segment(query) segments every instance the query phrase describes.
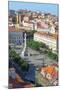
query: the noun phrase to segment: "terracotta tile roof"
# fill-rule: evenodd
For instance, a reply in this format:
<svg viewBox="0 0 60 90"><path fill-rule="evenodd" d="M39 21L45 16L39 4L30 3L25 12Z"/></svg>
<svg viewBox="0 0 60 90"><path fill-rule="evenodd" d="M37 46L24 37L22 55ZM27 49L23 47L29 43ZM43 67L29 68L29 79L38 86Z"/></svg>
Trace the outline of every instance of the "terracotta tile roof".
<svg viewBox="0 0 60 90"><path fill-rule="evenodd" d="M53 39L57 39L58 35L57 34L53 34L45 32L37 32L33 34L36 35L40 36L44 37L42 36L48 37Z"/></svg>
<svg viewBox="0 0 60 90"><path fill-rule="evenodd" d="M47 24L43 22L39 22L41 23L37 23L37 27L39 28L48 29L48 24Z"/></svg>
<svg viewBox="0 0 60 90"><path fill-rule="evenodd" d="M48 73L52 75L52 78L57 78L58 76L58 70L54 69L59 67L55 66L56 65L50 65L45 67L44 67L40 70L42 70L47 74Z"/></svg>
<svg viewBox="0 0 60 90"><path fill-rule="evenodd" d="M24 22L29 24L33 24L33 22L31 21L24 21Z"/></svg>
<svg viewBox="0 0 60 90"><path fill-rule="evenodd" d="M44 71L50 74L52 74L52 73L54 70L54 66L49 66L42 68Z"/></svg>
<svg viewBox="0 0 60 90"><path fill-rule="evenodd" d="M15 26L9 26L8 30L9 28L9 32L24 32L24 30L22 29L16 29Z"/></svg>

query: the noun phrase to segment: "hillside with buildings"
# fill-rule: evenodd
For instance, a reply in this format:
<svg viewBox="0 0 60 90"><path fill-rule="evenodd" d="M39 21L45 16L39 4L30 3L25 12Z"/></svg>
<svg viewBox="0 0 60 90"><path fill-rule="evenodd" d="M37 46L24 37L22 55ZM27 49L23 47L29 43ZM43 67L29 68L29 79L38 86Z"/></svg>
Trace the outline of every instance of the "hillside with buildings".
<svg viewBox="0 0 60 90"><path fill-rule="evenodd" d="M9 11L8 22L9 39L9 52L11 56L9 56L9 63L10 61L12 65L13 66L9 68L9 86L10 88L21 87L27 87L44 86L57 86L58 84L58 35L59 27L58 29L59 25L58 27L59 20L58 22L58 16L54 15L50 13L44 13L35 11L27 10L26 10L21 9L16 11L12 10ZM28 68L28 71L23 68L26 68L24 67ZM24 57L21 56L22 51ZM19 74L23 73L22 74L22 75ZM22 68L24 69L20 69L21 68Z"/></svg>

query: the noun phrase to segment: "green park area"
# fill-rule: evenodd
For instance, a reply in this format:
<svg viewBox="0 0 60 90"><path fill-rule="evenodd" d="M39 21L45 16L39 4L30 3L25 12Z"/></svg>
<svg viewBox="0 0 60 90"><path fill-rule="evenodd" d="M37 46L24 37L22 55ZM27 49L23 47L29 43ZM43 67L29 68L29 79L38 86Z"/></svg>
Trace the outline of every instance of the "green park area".
<svg viewBox="0 0 60 90"><path fill-rule="evenodd" d="M55 60L57 61L58 59L58 55L57 54L52 52L53 51L49 49L48 46L46 46L43 42L39 42L35 41L32 39L28 40L27 41L27 46L31 48L40 52L43 52L44 54L48 54L47 55L50 59Z"/></svg>

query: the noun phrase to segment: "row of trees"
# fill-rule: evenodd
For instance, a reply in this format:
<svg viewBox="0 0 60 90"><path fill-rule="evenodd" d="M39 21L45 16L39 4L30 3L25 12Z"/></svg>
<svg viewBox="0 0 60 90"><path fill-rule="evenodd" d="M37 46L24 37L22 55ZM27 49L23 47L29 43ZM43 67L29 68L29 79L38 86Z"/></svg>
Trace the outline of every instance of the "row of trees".
<svg viewBox="0 0 60 90"><path fill-rule="evenodd" d="M45 44L41 42L33 41L35 40L29 39L31 40L27 40L27 45L33 49L38 50L40 50L40 48L47 48Z"/></svg>
<svg viewBox="0 0 60 90"><path fill-rule="evenodd" d="M14 50L10 50L9 54L9 58L18 64L23 71L27 71L29 66L29 64L23 59L18 55L20 54L17 54Z"/></svg>
<svg viewBox="0 0 60 90"><path fill-rule="evenodd" d="M58 60L58 55L52 52L52 50L51 50L42 42L38 42L31 39L29 40L27 40L27 46L35 50L42 51L44 52L42 53L46 53L50 59L57 60Z"/></svg>
<svg viewBox="0 0 60 90"><path fill-rule="evenodd" d="M50 50L48 52L48 57L51 59L58 61L58 55L54 53Z"/></svg>

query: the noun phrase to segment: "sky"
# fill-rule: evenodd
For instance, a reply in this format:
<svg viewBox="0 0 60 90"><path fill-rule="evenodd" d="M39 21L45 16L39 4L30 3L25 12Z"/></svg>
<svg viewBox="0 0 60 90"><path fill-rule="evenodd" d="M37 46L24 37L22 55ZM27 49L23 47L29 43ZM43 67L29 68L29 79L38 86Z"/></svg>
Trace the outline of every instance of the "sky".
<svg viewBox="0 0 60 90"><path fill-rule="evenodd" d="M27 2L15 1L9 1L9 10L16 10L16 11L20 9L25 9L33 11L40 11L46 13L50 13L56 15L58 15L58 11L59 7L57 4L48 4L44 3L46 4L38 3Z"/></svg>

